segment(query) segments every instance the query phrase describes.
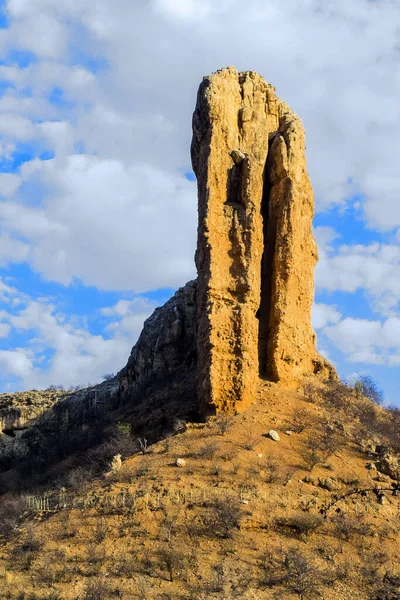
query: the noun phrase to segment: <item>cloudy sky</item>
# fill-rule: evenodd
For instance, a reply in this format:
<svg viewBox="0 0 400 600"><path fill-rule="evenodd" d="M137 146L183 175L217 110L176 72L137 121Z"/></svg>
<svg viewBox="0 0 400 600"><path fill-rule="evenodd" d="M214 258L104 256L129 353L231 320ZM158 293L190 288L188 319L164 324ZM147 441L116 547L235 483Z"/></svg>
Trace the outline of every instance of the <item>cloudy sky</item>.
<svg viewBox="0 0 400 600"><path fill-rule="evenodd" d="M321 254L316 273L316 303L313 317L320 350L333 361L344 378L366 371L380 382L388 402L399 403L400 327L400 6L396 0L138 0L2 0L0 10L0 392L101 381L103 374L121 369L146 317L195 274L193 259L196 234L196 187L190 165L191 116L201 76L228 65L259 71L302 118L306 127L308 165L316 196L315 232Z"/></svg>

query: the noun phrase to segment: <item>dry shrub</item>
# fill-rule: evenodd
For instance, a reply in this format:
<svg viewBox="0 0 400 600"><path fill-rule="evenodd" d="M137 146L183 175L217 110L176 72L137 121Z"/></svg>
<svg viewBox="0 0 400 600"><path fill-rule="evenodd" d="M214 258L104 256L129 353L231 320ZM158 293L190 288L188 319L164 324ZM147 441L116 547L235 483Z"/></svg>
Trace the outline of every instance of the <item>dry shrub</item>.
<svg viewBox="0 0 400 600"><path fill-rule="evenodd" d="M157 551L158 562L161 569L167 572L169 581L172 582L175 580L177 573L181 574L185 566L184 554L180 551L169 545Z"/></svg>
<svg viewBox="0 0 400 600"><path fill-rule="evenodd" d="M344 383L336 381L328 381L322 393L322 397L325 403L331 408L348 413L352 413L354 409L353 405L354 401L354 390Z"/></svg>
<svg viewBox="0 0 400 600"><path fill-rule="evenodd" d="M245 439L243 445L244 449L249 450L253 450L256 444L258 438L257 437L252 430L249 430L246 434Z"/></svg>
<svg viewBox="0 0 400 600"><path fill-rule="evenodd" d="M302 386L301 391L303 392L304 398L307 402L311 403L315 403L318 397L318 391L317 391L315 386L311 383L306 383Z"/></svg>
<svg viewBox="0 0 400 600"><path fill-rule="evenodd" d="M270 484L279 482L280 478L280 472L279 474L280 465L273 457L269 456L266 458L265 467L266 474L265 477L265 481Z"/></svg>
<svg viewBox="0 0 400 600"><path fill-rule="evenodd" d="M94 580L90 582L86 585L82 597L81 595L82 600L108 600L110 597L111 591L108 583L103 580L104 579L99 578Z"/></svg>
<svg viewBox="0 0 400 600"><path fill-rule="evenodd" d="M218 447L218 445L214 442L206 442L199 450L199 457L204 458L202 459L210 460L214 458L216 454Z"/></svg>
<svg viewBox="0 0 400 600"><path fill-rule="evenodd" d="M323 518L318 515L303 512L292 516L280 517L275 520L275 525L278 529L293 535L306 542L311 534L315 532L323 523Z"/></svg>
<svg viewBox="0 0 400 600"><path fill-rule="evenodd" d="M1 516L0 521L0 536L8 537L15 532L22 515L26 507L26 503L24 498L20 496L14 496L7 498L2 498L0 501L0 512Z"/></svg>
<svg viewBox="0 0 400 600"><path fill-rule="evenodd" d="M354 388L358 396L359 394L364 396L377 405L381 405L383 401L383 392L376 381L368 374L361 374L356 382Z"/></svg>
<svg viewBox="0 0 400 600"><path fill-rule="evenodd" d="M296 407L293 411L289 425L290 429L296 433L301 433L311 426L314 420L312 416L308 410L302 407Z"/></svg>
<svg viewBox="0 0 400 600"><path fill-rule="evenodd" d="M220 435L224 436L226 434L233 424L233 417L229 415L225 414L220 414L215 420L215 424Z"/></svg>
<svg viewBox="0 0 400 600"><path fill-rule="evenodd" d="M345 442L344 436L330 426L325 426L322 431L313 435L310 435L305 444L305 447L302 453L302 457L305 463L306 468L311 472L314 467L318 464L325 462L343 446Z"/></svg>
<svg viewBox="0 0 400 600"><path fill-rule="evenodd" d="M78 492L85 490L88 486L90 482L93 477L93 471L91 467L77 467L69 472L67 480L68 481L68 485L73 491Z"/></svg>
<svg viewBox="0 0 400 600"><path fill-rule="evenodd" d="M290 592L295 594L302 599L310 599L320 595L320 588L323 581L322 571L311 559L308 555L296 548L291 548L285 551L281 550L274 552L268 551L263 554L260 561L260 565L262 573L260 583L261 587L268 587L283 586Z"/></svg>
<svg viewBox="0 0 400 600"><path fill-rule="evenodd" d="M318 439L316 436L310 436L307 440L304 448L301 455L305 464L305 468L310 472L312 471L315 466L323 461L323 457L320 451L320 447Z"/></svg>
<svg viewBox="0 0 400 600"><path fill-rule="evenodd" d="M347 515L344 512L340 511L331 518L331 522L333 526L333 534L339 539L349 541L356 535L365 536L371 536L372 530L371 526L358 518L358 517Z"/></svg>
<svg viewBox="0 0 400 600"><path fill-rule="evenodd" d="M234 530L240 528L240 524L242 517L242 513L239 499L227 496L226 497L217 499L211 504L209 517L206 521L206 529L208 533L225 539L231 538Z"/></svg>

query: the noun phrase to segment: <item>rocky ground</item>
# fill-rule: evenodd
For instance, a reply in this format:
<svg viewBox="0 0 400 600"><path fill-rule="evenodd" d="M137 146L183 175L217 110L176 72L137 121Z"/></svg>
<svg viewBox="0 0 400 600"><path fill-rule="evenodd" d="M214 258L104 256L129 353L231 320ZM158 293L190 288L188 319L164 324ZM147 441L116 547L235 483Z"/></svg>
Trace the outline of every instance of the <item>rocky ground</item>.
<svg viewBox="0 0 400 600"><path fill-rule="evenodd" d="M298 391L283 390L270 382L260 384L257 402L245 412L233 417L221 416L204 423L176 423L176 433L147 448L145 438L133 438L124 422L116 426L116 448L120 452L102 473L93 470L93 464L82 455L81 465L70 471L67 480L57 480L23 493L3 494L1 510L0 597L19 600L178 599L222 599L323 598L327 600L400 599L398 462L394 448L399 438L399 411L384 411L345 386L335 383L325 388L312 382Z"/></svg>

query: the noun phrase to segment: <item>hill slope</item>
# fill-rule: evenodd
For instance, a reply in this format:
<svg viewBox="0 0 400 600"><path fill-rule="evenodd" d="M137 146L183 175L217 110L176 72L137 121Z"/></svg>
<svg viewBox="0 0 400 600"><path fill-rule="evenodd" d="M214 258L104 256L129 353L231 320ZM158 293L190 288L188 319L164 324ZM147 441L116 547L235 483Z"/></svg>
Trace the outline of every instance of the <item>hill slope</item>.
<svg viewBox="0 0 400 600"><path fill-rule="evenodd" d="M119 448L126 457L121 465L117 457L106 475L91 477L88 458L82 457L82 466L70 472L68 480L21 496L8 494L2 496L2 536L0 567L0 598L25 599L101 600L107 598L144 599L279 598L370 599L392 600L400 597L398 477L396 454L385 445L395 445L399 435L399 411L384 411L342 384L332 383L324 387L312 379L300 392L283 390L274 384L260 383L257 402L245 412L234 417L220 416L203 423L178 423L175 434L145 449L145 440L131 438L127 425L119 424ZM270 429L279 433L279 442L267 435ZM345 499L334 500L358 488ZM177 466L177 459L183 459L182 466Z"/></svg>

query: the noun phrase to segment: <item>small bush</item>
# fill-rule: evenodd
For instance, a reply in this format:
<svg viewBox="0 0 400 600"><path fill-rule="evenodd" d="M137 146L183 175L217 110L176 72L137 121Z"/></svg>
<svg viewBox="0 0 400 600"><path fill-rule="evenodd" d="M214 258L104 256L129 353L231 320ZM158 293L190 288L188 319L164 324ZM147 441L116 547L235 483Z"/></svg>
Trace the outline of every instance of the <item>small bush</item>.
<svg viewBox="0 0 400 600"><path fill-rule="evenodd" d="M285 551L272 552L268 551L261 557L260 566L262 570L262 575L260 583L262 587L284 586L290 592L295 594L302 599L308 599L320 596L319 589L322 581L321 570L311 560L308 556L296 548L291 548Z"/></svg>
<svg viewBox="0 0 400 600"><path fill-rule="evenodd" d="M102 579L97 579L90 582L86 585L82 596L82 600L108 600L111 591L109 585Z"/></svg>
<svg viewBox="0 0 400 600"><path fill-rule="evenodd" d="M317 393L315 386L311 383L306 383L301 387L305 400L310 403L316 403Z"/></svg>
<svg viewBox="0 0 400 600"><path fill-rule="evenodd" d="M355 383L354 388L357 394L360 394L366 397L376 404L381 405L383 401L383 392L376 381L368 374L361 374Z"/></svg>
<svg viewBox="0 0 400 600"><path fill-rule="evenodd" d="M311 472L315 466L323 461L323 457L320 450L320 445L319 441L316 436L312 436L307 439L304 449L301 454L303 459L305 463L305 468Z"/></svg>
<svg viewBox="0 0 400 600"><path fill-rule="evenodd" d="M333 516L331 520L333 527L333 531L337 538L342 540L349 541L353 536L358 535L364 536L371 535L371 526L365 523L358 518L346 515L341 511Z"/></svg>
<svg viewBox="0 0 400 600"><path fill-rule="evenodd" d="M221 414L216 418L215 423L217 428L220 435L224 436L228 431L231 427L233 423L233 417L230 416L226 414Z"/></svg>
<svg viewBox="0 0 400 600"><path fill-rule="evenodd" d="M301 513L292 516L277 518L275 523L278 528L285 530L296 536L303 541L307 541L308 537L318 529L323 523L323 519L318 515L306 513Z"/></svg>
<svg viewBox="0 0 400 600"><path fill-rule="evenodd" d="M74 491L81 491L85 489L89 484L93 476L93 470L89 467L77 467L70 471L67 478L67 482L69 487Z"/></svg>
<svg viewBox="0 0 400 600"><path fill-rule="evenodd" d="M255 446L257 441L257 436L252 432L254 431L249 430L246 435L245 440L243 446L246 450L253 450Z"/></svg>
<svg viewBox="0 0 400 600"><path fill-rule="evenodd" d="M202 446L199 451L199 455L201 458L209 460L214 458L217 451L218 445L214 442L208 442Z"/></svg>
<svg viewBox="0 0 400 600"><path fill-rule="evenodd" d="M293 412L289 425L290 429L296 433L302 433L305 429L309 428L312 424L313 419L310 413L304 408L300 407L296 407Z"/></svg>
<svg viewBox="0 0 400 600"><path fill-rule="evenodd" d="M227 539L231 537L234 530L240 528L240 524L242 517L242 513L240 503L238 499L230 497L226 497L221 499L216 499L211 506L210 516L208 520L207 527L208 531L214 535Z"/></svg>
<svg viewBox="0 0 400 600"><path fill-rule="evenodd" d="M265 481L270 484L278 482L280 480L280 476L279 471L280 467L279 463L270 456L266 458L265 469L266 473L265 477Z"/></svg>
<svg viewBox="0 0 400 600"><path fill-rule="evenodd" d="M158 551L158 555L159 563L160 567L168 573L168 581L173 582L177 574L183 570L184 566L184 554L170 546L162 548Z"/></svg>
<svg viewBox="0 0 400 600"><path fill-rule="evenodd" d="M25 509L25 501L22 497L16 496L0 500L0 512L1 516L0 521L0 536L8 537L15 532L21 517Z"/></svg>
<svg viewBox="0 0 400 600"><path fill-rule="evenodd" d="M347 385L343 383L335 381L329 381L326 386L322 393L322 396L326 404L331 408L338 410L338 411L342 410L346 412L352 411L351 400L354 396L353 390Z"/></svg>

